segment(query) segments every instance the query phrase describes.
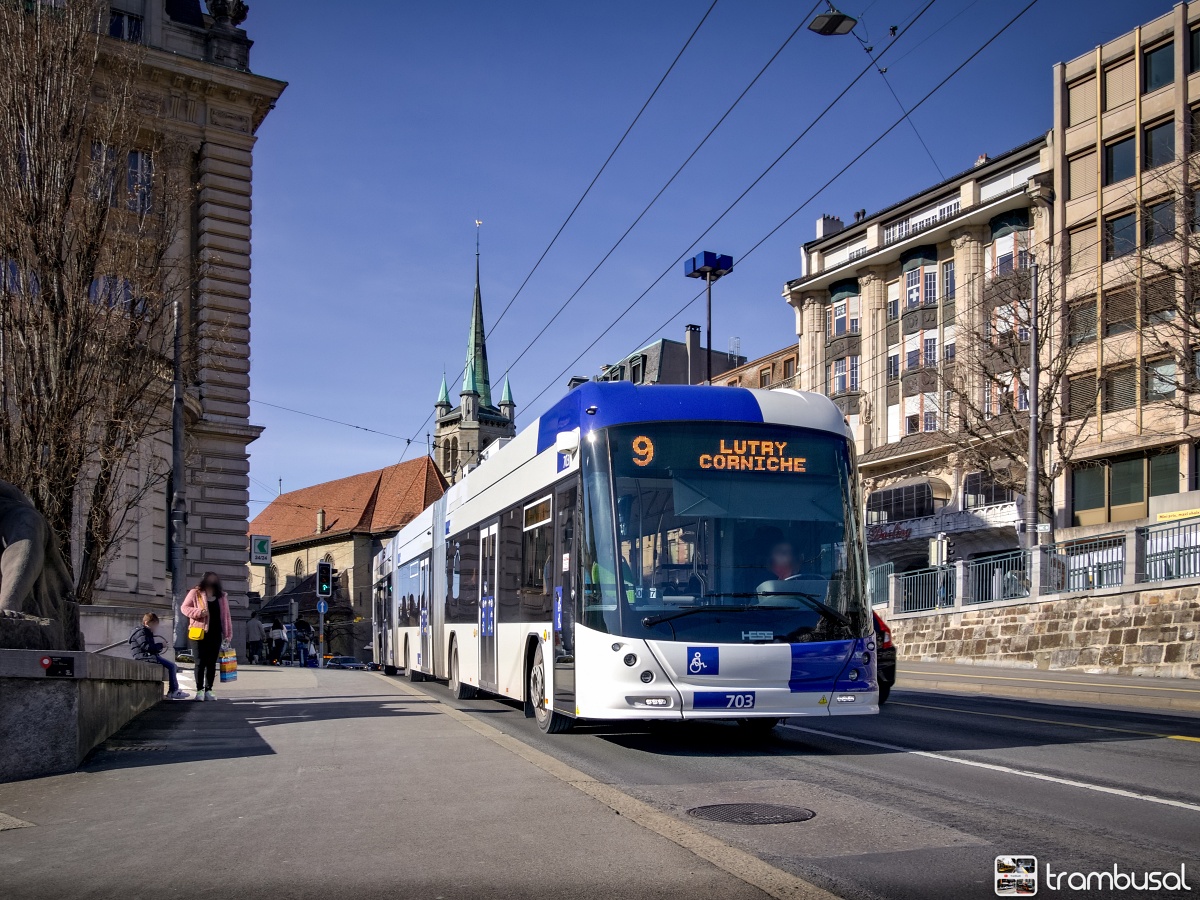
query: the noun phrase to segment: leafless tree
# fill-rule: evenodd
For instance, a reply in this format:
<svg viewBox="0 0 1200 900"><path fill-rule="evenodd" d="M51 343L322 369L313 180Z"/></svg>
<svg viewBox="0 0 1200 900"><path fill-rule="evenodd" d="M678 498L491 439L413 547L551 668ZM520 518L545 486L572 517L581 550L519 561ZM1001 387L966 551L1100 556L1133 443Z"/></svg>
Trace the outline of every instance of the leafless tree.
<svg viewBox="0 0 1200 900"><path fill-rule="evenodd" d="M167 467L156 447L170 424L172 297L188 290L191 278L189 256L179 245L191 191L191 157L156 128L161 102L144 90L138 47L105 37L109 5L89 0L0 2L0 370L0 476L24 489L69 544L77 599L90 602L106 561L134 520L144 495L166 479Z"/></svg>

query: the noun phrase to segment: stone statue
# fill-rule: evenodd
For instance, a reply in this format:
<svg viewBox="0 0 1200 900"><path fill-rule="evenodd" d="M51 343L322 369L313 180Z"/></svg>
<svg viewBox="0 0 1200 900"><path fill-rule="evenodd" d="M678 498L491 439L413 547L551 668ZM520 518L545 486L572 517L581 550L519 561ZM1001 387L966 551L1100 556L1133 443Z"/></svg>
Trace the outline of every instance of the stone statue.
<svg viewBox="0 0 1200 900"><path fill-rule="evenodd" d="M26 495L13 485L0 480L0 649L82 650L78 606L74 601L71 575L52 528Z"/></svg>

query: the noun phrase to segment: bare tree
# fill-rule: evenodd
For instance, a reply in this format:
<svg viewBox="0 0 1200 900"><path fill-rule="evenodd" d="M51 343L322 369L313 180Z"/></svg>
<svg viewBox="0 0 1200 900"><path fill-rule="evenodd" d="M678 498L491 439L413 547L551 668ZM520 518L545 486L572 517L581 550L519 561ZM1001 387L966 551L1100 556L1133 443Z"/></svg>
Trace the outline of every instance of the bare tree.
<svg viewBox="0 0 1200 900"><path fill-rule="evenodd" d="M145 495L166 479L167 467L155 445L170 425L172 296L189 288L189 255L179 247L185 213L190 207L191 156L156 128L160 101L141 91L139 48L104 36L109 6L92 0L0 3L0 381L0 476L25 490L69 546L77 599L89 603L108 556L131 524Z"/></svg>
<svg viewBox="0 0 1200 900"><path fill-rule="evenodd" d="M977 308L961 310L956 319L957 354L954 363L944 365L942 379L946 409L945 444L965 469L979 472L999 486L1024 495L1029 461L1030 401L1038 402L1040 450L1037 507L1042 520L1054 522L1054 484L1075 458L1078 447L1093 431L1101 390L1095 367L1096 318L1094 296L1089 320L1086 301L1077 306L1063 300L1064 280L1060 274L1066 264L1060 251L1041 248L1038 272L1038 317L1032 321L1033 277L1029 265L1035 258L1034 249L1027 246L1017 252L1014 269L987 279ZM1040 372L1037 397L1029 396L1030 337L1038 355Z"/></svg>

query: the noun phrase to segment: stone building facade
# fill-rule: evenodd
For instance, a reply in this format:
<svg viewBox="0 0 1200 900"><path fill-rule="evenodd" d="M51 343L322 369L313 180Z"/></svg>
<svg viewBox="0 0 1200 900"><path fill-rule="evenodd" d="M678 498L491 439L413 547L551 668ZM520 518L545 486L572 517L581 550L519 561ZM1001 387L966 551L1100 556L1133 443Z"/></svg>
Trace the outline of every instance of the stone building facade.
<svg viewBox="0 0 1200 900"><path fill-rule="evenodd" d="M799 355L797 346L794 342L772 353L723 372L716 383L728 386L771 389L796 387Z"/></svg>
<svg viewBox="0 0 1200 900"><path fill-rule="evenodd" d="M600 373L591 380L598 381L626 381L643 385L664 384L680 385L705 383L706 351L703 345L700 325L687 324L682 342L667 338L660 338L638 349L616 362L603 366ZM715 383L720 383L719 377L732 368L744 364L746 359L732 348L729 352L714 350L712 354L712 370ZM572 388L589 380L581 377L574 377L567 385Z"/></svg>
<svg viewBox="0 0 1200 900"><path fill-rule="evenodd" d="M247 591L248 447L262 430L249 422L252 168L256 132L284 89L285 83L249 71L251 40L239 26L247 12L243 2L210 0L207 13L197 0L112 0L108 40L140 43L142 95L156 106L160 127L190 150L196 189L194 206L177 251L191 271L192 291L183 299L190 364L186 401L187 581L196 583L207 569L219 573L235 605L245 608ZM123 543L115 549L97 587L97 604L171 607L168 567L168 484L163 484L145 498ZM154 451L170 462L169 436Z"/></svg>
<svg viewBox="0 0 1200 900"><path fill-rule="evenodd" d="M1031 248L1049 236L1047 219L1034 211L1046 198L1047 141L1041 136L995 158L981 157L972 168L875 214L860 212L850 226L829 215L818 221L818 237L802 247L802 276L786 284L783 296L795 311L799 353L796 375L775 385L825 393L842 409L854 433L866 490L866 533L872 564L892 563L897 571L925 568L929 563L928 538L944 533L954 541L960 558L978 558L1018 549L1019 497L976 472L965 470L941 439L952 410L947 388L954 383L961 338L982 332L988 293L1007 279L1020 276L1033 259Z"/></svg>

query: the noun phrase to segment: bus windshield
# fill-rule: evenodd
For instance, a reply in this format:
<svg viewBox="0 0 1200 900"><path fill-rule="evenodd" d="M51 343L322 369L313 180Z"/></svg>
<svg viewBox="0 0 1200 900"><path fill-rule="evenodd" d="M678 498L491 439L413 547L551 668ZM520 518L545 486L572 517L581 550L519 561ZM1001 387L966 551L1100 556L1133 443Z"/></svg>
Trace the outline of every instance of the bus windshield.
<svg viewBox="0 0 1200 900"><path fill-rule="evenodd" d="M585 443L582 624L625 637L713 642L806 642L854 638L867 634L863 551L855 507L854 471L847 440L830 433L794 427L743 423L653 423L594 432Z"/></svg>

